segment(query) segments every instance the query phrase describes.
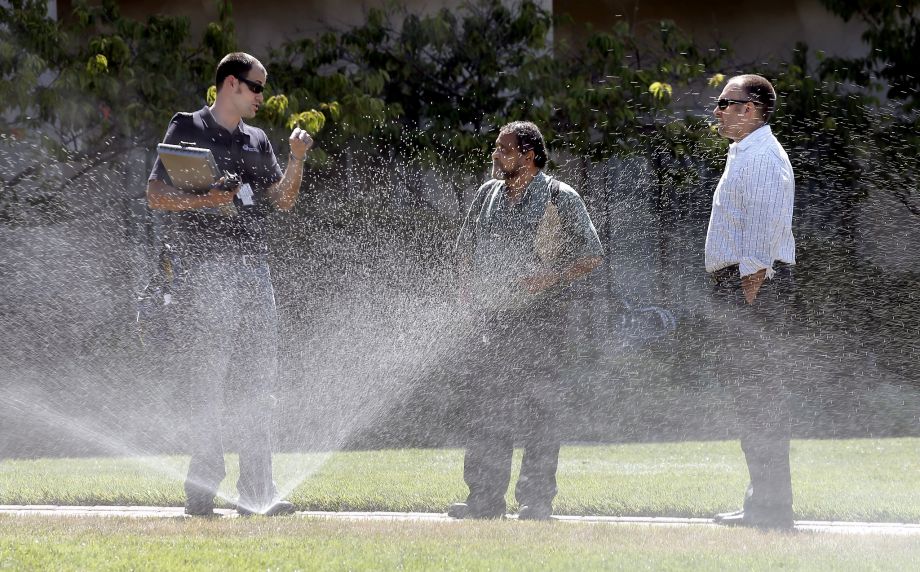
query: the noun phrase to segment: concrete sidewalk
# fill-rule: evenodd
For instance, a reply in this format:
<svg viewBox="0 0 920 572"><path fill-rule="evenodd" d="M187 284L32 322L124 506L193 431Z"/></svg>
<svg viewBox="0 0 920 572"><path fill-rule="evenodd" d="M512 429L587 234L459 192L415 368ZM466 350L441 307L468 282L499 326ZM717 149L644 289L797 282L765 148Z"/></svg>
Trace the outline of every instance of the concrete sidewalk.
<svg viewBox="0 0 920 572"><path fill-rule="evenodd" d="M44 505L0 505L0 515L37 516L79 516L149 518L188 518L181 507L119 506L66 506ZM920 524L910 523L882 523L815 521L796 521L795 531L850 534L911 535L920 536ZM719 527L711 519L695 518L649 517L569 516L559 515L553 517L554 521L568 523L578 523L667 527L681 527L696 526ZM348 512L299 511L293 517L356 520L450 522L455 523L460 522L442 513ZM217 509L216 513L222 518L239 518L238 513L231 509ZM509 520L516 520L516 515L508 515Z"/></svg>

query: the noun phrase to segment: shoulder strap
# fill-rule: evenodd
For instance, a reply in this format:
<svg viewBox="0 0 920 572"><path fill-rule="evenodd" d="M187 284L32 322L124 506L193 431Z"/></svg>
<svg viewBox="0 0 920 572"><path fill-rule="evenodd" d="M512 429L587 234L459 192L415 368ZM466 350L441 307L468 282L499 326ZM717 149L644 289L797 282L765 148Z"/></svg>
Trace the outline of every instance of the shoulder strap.
<svg viewBox="0 0 920 572"><path fill-rule="evenodd" d="M550 201L554 206L558 206L557 202L561 189L560 182L554 176L550 181L549 185L550 189Z"/></svg>

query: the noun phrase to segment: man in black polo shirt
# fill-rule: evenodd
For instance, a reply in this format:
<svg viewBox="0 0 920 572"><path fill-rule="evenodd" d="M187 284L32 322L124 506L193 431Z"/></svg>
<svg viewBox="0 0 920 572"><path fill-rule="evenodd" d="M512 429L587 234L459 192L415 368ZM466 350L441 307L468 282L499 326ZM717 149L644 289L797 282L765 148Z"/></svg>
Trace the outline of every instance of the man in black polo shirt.
<svg viewBox="0 0 920 572"><path fill-rule="evenodd" d="M271 394L277 367L277 316L267 257L266 223L273 208L289 210L299 194L305 156L313 144L311 136L297 127L290 136L290 159L283 173L264 131L245 124L241 119L254 117L263 101L266 71L260 62L246 53L230 53L221 60L216 71L217 98L213 105L192 113L176 113L168 128L163 142L173 144L187 143L210 149L221 172L239 175L239 184L231 187L216 185L206 194L191 194L174 188L164 166L158 159L148 180L147 197L150 208L178 213L173 241L184 271L179 288L173 294L180 312L179 331L170 357L171 367L183 377L190 416L191 459L185 487L187 497L185 511L189 515L212 515L217 488L225 476L220 408L225 399L233 416L230 424L240 432L240 470L237 507L241 514L290 514L295 507L278 497L272 478L270 419Z"/></svg>

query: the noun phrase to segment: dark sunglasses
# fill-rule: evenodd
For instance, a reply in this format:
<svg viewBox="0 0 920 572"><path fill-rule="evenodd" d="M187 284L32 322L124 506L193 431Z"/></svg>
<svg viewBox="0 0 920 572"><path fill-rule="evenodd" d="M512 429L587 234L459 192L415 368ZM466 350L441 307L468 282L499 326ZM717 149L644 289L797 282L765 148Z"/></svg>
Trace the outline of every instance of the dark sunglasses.
<svg viewBox="0 0 920 572"><path fill-rule="evenodd" d="M716 103L719 110L723 110L727 109L731 104L737 104L752 103L756 105L761 103L750 99L744 100L733 99L727 98L719 98Z"/></svg>
<svg viewBox="0 0 920 572"><path fill-rule="evenodd" d="M265 86L256 82L247 79L239 76L234 75L234 77L243 83L247 85L250 91L255 94L259 94L263 92Z"/></svg>

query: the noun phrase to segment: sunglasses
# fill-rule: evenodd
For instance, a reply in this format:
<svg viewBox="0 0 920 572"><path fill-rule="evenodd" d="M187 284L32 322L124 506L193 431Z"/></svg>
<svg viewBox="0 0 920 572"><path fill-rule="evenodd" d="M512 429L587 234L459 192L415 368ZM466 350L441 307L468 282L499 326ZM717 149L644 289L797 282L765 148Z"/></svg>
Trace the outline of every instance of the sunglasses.
<svg viewBox="0 0 920 572"><path fill-rule="evenodd" d="M256 82L247 79L239 76L234 75L234 77L243 83L247 85L250 91L255 94L259 94L263 92L265 86Z"/></svg>
<svg viewBox="0 0 920 572"><path fill-rule="evenodd" d="M724 110L728 108L731 104L737 104L752 103L756 105L760 103L760 102L749 99L745 100L732 99L728 98L719 98L716 103L719 110Z"/></svg>

